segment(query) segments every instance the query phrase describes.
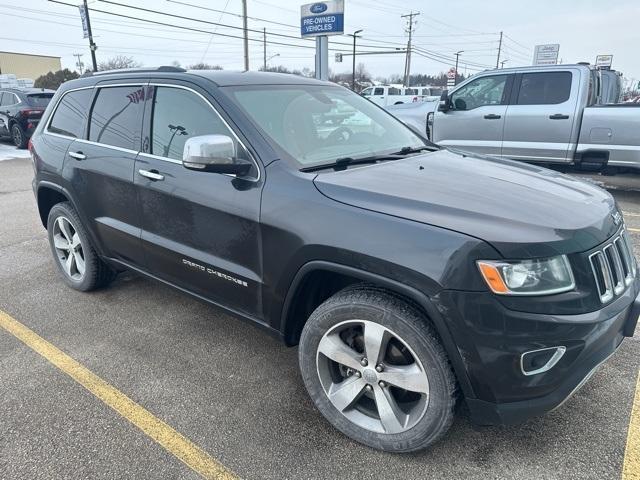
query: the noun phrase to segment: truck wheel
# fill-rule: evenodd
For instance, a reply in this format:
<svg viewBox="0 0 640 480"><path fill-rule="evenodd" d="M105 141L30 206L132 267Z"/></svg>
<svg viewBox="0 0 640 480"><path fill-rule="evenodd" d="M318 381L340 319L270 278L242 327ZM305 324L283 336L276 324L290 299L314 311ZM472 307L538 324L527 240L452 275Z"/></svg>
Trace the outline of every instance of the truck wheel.
<svg viewBox="0 0 640 480"><path fill-rule="evenodd" d="M299 347L299 362L304 383L315 405L330 423L344 434L361 443L377 449L393 452L409 452L426 448L445 434L453 422L456 399L456 381L446 354L435 332L426 319L415 307L390 293L373 287L362 286L349 288L337 293L322 304L312 313L303 330Z"/></svg>
<svg viewBox="0 0 640 480"><path fill-rule="evenodd" d="M47 224L48 236L50 245L56 265L66 284L72 288L82 291L89 291L107 285L115 278L116 272L100 259L92 245L77 213L70 203L64 202L55 205L50 211Z"/></svg>
<svg viewBox="0 0 640 480"><path fill-rule="evenodd" d="M11 128L11 136L14 144L17 148L22 149L26 148L28 141L27 137L23 129L18 123L14 123Z"/></svg>

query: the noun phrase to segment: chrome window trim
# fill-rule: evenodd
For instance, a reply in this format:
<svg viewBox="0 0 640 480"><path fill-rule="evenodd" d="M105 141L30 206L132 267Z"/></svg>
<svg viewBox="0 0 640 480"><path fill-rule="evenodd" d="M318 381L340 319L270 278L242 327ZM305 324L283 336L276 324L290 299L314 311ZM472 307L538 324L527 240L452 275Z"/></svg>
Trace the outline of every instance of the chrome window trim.
<svg viewBox="0 0 640 480"><path fill-rule="evenodd" d="M48 135L72 140L76 140L82 143L100 146L130 153L134 153L146 157L182 165L182 161L147 153L140 150L133 150L91 141L89 140L60 134L49 131L50 124L61 101L68 93L81 90L128 86L148 86L176 88L191 91L205 101L228 129L236 140L245 150L256 167L258 174L256 178L241 178L244 180L258 183L262 175L259 164L256 160L251 152L227 122L220 114L213 104L201 94L192 88L181 85L170 83L162 83L148 82L144 83L136 82L131 83L122 83L102 85L95 85L70 89L64 92L56 102L44 128L42 133ZM237 175L229 174L222 174L233 178L239 178ZM87 114L87 120L90 120L91 109Z"/></svg>
<svg viewBox="0 0 640 480"><path fill-rule="evenodd" d="M253 164L255 165L258 173L256 178L246 178L231 174L223 174L226 176L237 178L241 178L244 180L259 183L262 174L259 164L256 160L251 152L235 132L234 130L218 111L216 107L205 97L197 91L189 87L182 85L171 83L164 83L150 82L148 86L175 88L177 88L189 91L195 94L205 101L231 133L236 141L244 148ZM151 154L141 152L141 156L143 154L152 158L168 161L172 163L178 162L182 165L182 161L177 161L177 160Z"/></svg>

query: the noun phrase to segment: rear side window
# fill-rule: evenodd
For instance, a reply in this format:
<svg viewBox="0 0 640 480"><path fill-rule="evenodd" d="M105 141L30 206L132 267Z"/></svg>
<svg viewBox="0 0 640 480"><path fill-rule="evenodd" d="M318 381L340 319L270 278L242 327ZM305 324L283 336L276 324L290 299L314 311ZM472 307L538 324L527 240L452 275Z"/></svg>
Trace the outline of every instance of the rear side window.
<svg viewBox="0 0 640 480"><path fill-rule="evenodd" d="M526 73L522 75L521 83L517 101L517 105L543 105L563 103L569 99L571 88L572 76L571 72L543 72L539 73Z"/></svg>
<svg viewBox="0 0 640 480"><path fill-rule="evenodd" d="M374 93L374 95L384 95L384 89L382 88L375 88Z"/></svg>
<svg viewBox="0 0 640 480"><path fill-rule="evenodd" d="M99 89L91 114L89 133L89 140L101 144L135 150L139 150L139 141L144 103L144 97L145 89L141 86L128 86L124 87L103 87Z"/></svg>
<svg viewBox="0 0 640 480"><path fill-rule="evenodd" d="M85 89L71 92L64 94L55 111L48 128L49 132L76 138L80 138L83 132L87 109L92 95L92 89Z"/></svg>
<svg viewBox="0 0 640 480"><path fill-rule="evenodd" d="M183 156L184 145L187 139L196 136L216 134L232 136L231 132L212 108L198 95L188 90L170 87L157 87L154 101L151 128L151 154L178 160L182 160Z"/></svg>
<svg viewBox="0 0 640 480"><path fill-rule="evenodd" d="M399 88L391 87L388 90L388 95L392 96L401 95L401 91Z"/></svg>
<svg viewBox="0 0 640 480"><path fill-rule="evenodd" d="M19 103L18 99L15 94L8 92L3 92L2 97L0 105L5 106L15 105L15 104Z"/></svg>
<svg viewBox="0 0 640 480"><path fill-rule="evenodd" d="M51 100L54 94L48 93L44 93L40 94L33 94L27 95L27 101L30 106L35 107L46 107Z"/></svg>

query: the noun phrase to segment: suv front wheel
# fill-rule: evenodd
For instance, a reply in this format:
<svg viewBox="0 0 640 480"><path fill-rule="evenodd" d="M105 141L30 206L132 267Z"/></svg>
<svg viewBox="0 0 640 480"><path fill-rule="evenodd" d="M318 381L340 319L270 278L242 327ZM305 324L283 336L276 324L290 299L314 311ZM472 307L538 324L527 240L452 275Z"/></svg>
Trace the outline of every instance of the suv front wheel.
<svg viewBox="0 0 640 480"><path fill-rule="evenodd" d="M64 202L55 205L50 211L47 224L48 236L50 245L56 265L66 284L74 289L82 291L89 291L107 285L115 278L116 272L100 259L90 241L77 213L70 203Z"/></svg>
<svg viewBox="0 0 640 480"><path fill-rule="evenodd" d="M444 435L453 422L456 397L456 381L446 354L436 334L426 318L415 307L387 291L367 286L355 286L339 292L319 306L312 314L303 329L299 349L299 359L303 380L314 403L327 420L343 433L359 442L381 450L396 452L408 452L426 448Z"/></svg>

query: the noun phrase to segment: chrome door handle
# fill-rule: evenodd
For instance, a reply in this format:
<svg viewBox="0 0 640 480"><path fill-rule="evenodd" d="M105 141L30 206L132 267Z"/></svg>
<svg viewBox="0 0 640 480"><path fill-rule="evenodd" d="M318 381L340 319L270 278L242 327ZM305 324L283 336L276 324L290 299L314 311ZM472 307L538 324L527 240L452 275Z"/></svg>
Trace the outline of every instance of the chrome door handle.
<svg viewBox="0 0 640 480"><path fill-rule="evenodd" d="M148 178L154 181L160 181L164 180L164 175L159 174L157 171L152 171L140 169L139 171L138 171L141 176Z"/></svg>
<svg viewBox="0 0 640 480"><path fill-rule="evenodd" d="M81 151L75 152L72 151L68 152L69 156L77 160L82 160L86 159L86 155L84 155Z"/></svg>

